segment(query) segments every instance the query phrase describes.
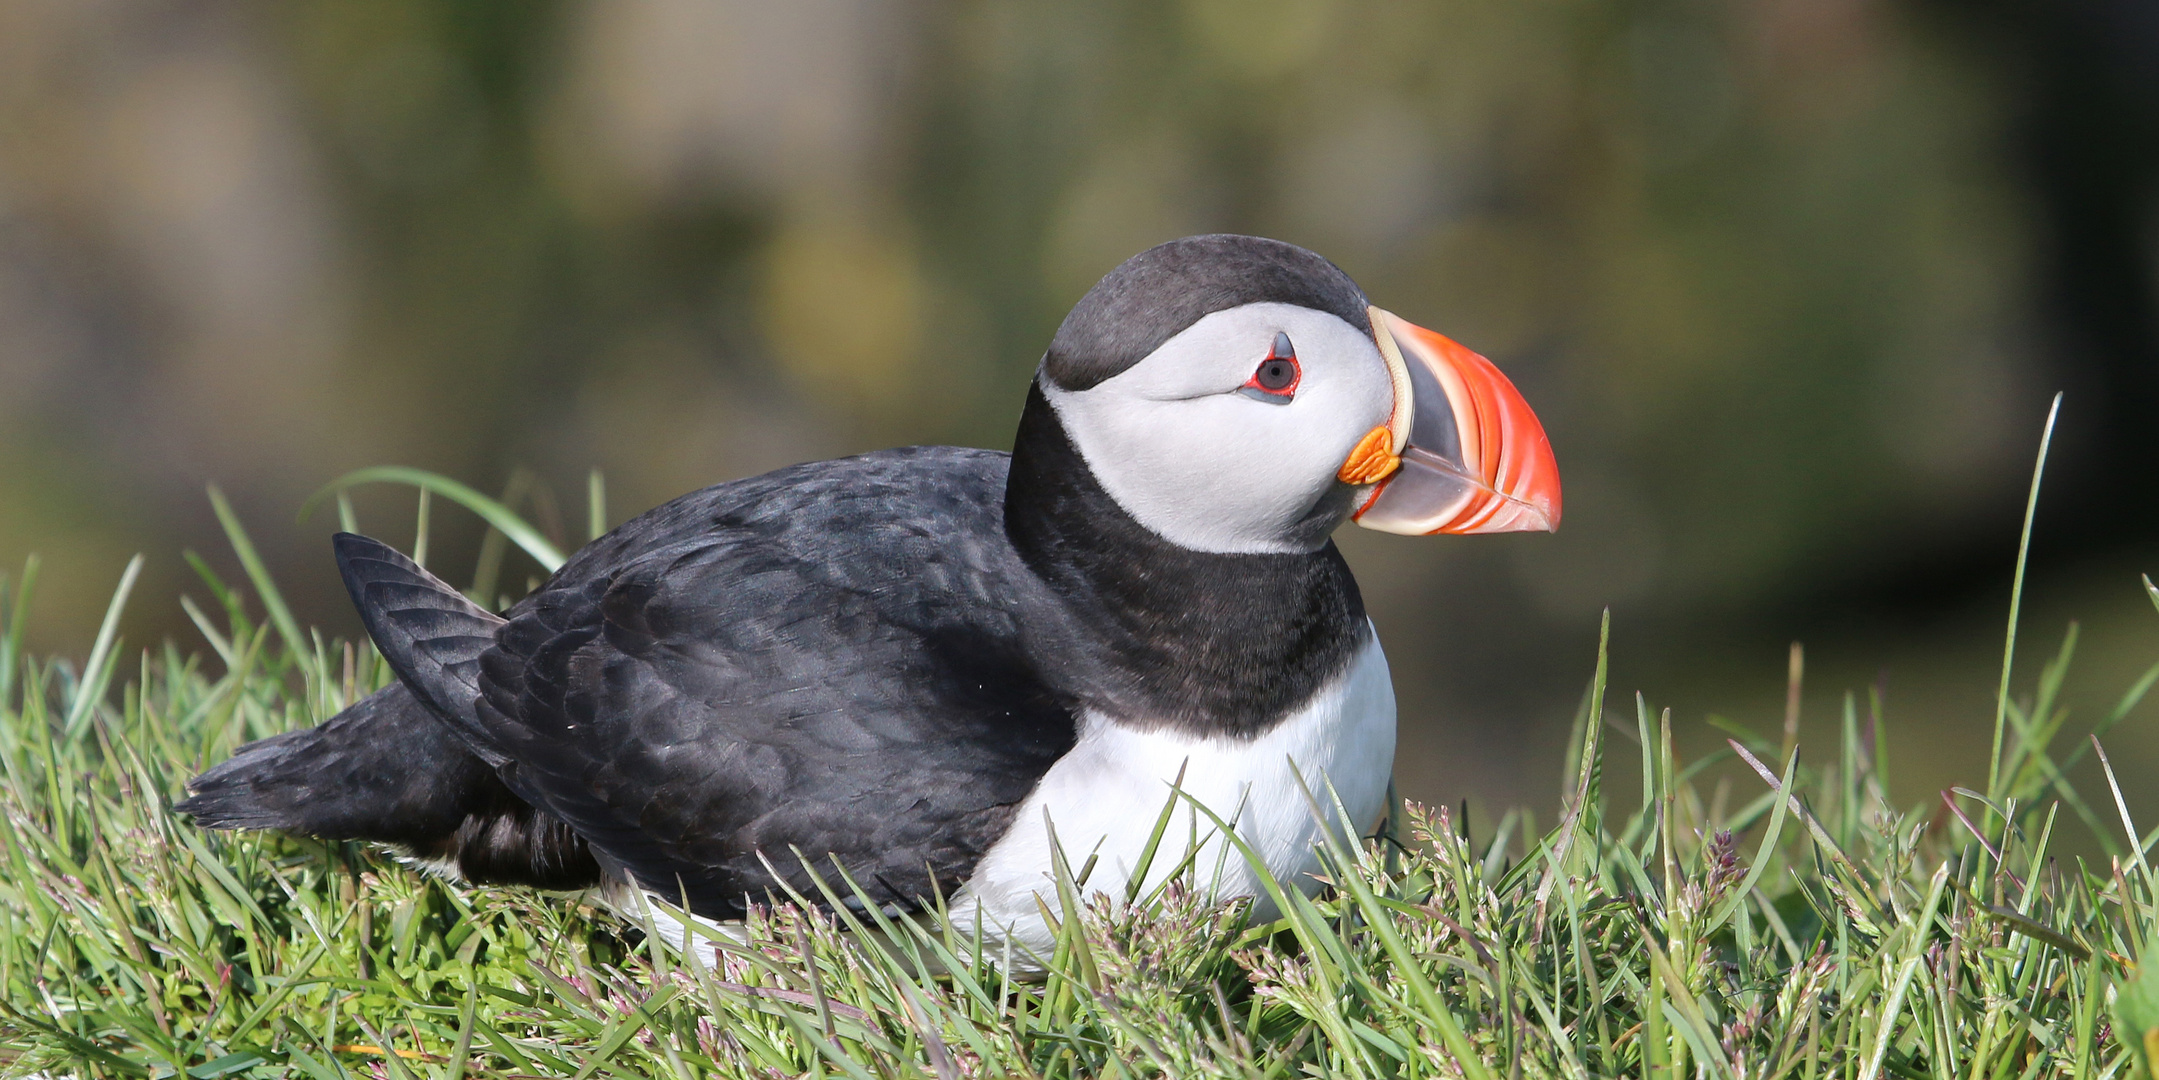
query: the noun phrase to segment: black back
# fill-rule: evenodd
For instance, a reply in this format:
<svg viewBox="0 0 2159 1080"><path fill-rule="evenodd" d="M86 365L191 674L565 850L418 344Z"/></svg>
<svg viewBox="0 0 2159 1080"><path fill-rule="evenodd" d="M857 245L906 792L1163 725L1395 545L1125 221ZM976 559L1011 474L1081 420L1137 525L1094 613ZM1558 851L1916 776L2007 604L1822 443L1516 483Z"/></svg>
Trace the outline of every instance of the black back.
<svg viewBox="0 0 2159 1080"><path fill-rule="evenodd" d="M697 493L623 528L614 545L619 560L579 558L515 610L479 663L475 720L506 785L582 834L603 860L664 897L686 896L699 914L734 918L773 887L765 859L795 888L812 892L796 850L829 877L835 858L881 903L909 904L957 887L1008 825L1014 808L1074 739L1074 704L1045 681L1022 643L1020 608L1045 600L1001 536L1004 454L939 448L905 450L808 465Z"/></svg>

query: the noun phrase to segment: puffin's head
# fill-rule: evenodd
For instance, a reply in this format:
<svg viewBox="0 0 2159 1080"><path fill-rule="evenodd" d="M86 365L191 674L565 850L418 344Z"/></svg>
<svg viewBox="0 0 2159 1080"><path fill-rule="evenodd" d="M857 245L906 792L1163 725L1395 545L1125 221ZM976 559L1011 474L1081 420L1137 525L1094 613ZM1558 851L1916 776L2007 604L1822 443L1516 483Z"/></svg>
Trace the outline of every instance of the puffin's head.
<svg viewBox="0 0 2159 1080"><path fill-rule="evenodd" d="M1282 553L1316 550L1346 517L1381 531L1411 534L1552 530L1561 518L1557 468L1541 425L1509 381L1485 359L1446 338L1369 305L1360 289L1334 264L1295 245L1253 237L1212 234L1169 242L1132 257L1105 277L1068 314L1044 358L1036 382L1074 446L1105 491L1140 524L1181 547L1209 552Z"/></svg>

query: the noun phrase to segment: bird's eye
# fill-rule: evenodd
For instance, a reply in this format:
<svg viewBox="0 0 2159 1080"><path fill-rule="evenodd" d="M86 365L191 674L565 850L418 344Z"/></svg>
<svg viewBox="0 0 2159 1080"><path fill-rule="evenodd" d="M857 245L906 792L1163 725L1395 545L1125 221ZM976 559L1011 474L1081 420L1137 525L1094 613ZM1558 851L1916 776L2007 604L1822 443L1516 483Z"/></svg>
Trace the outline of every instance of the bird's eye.
<svg viewBox="0 0 2159 1080"><path fill-rule="evenodd" d="M1285 402L1292 396L1301 377L1301 371L1291 342L1286 333L1278 332L1268 354L1261 362L1243 389L1248 396L1279 403Z"/></svg>

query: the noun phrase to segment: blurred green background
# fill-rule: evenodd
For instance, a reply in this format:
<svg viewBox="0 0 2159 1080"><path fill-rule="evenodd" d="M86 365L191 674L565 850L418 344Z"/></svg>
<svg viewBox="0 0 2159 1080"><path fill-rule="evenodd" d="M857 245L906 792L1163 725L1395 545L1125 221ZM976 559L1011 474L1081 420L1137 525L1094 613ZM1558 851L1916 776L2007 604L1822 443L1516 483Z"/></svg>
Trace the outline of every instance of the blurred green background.
<svg viewBox="0 0 2159 1080"><path fill-rule="evenodd" d="M1149 3L680 0L0 0L0 564L46 559L33 636L42 650L81 653L127 556L152 558L126 626L130 641L194 640L174 598L192 584L181 550L231 566L202 492L213 481L232 495L304 620L356 634L327 552L334 514L294 523L301 500L346 469L408 463L499 491L521 467L540 479L532 514L580 540L586 470L605 471L615 521L682 492L789 463L909 442L1007 446L1027 378L1063 311L1106 269L1155 242L1206 230L1262 233L1312 247L1345 267L1378 303L1492 356L1543 415L1566 477L1566 528L1557 536L1411 540L1346 530L1343 539L1389 647L1404 704L1403 788L1427 800L1552 804L1565 730L1592 665L1599 611L1614 611L1616 716L1640 688L1702 747L1711 710L1767 730L1781 722L1787 643L1809 644L1808 720L1826 726L1846 689L1885 689L1893 758L1915 787L1981 783L2010 568L2034 446L2053 390L2069 391L2038 532L2022 686L2072 616L2086 621L2070 703L2090 721L2159 653L2159 624L2134 577L2154 565L2159 209L2159 15L2126 0L1903 2L1880 0L1179 0ZM409 543L411 493L373 488L358 498L363 528ZM438 503L434 565L470 567L479 526ZM2142 712L2115 739L2126 772L2159 766L2159 742Z"/></svg>

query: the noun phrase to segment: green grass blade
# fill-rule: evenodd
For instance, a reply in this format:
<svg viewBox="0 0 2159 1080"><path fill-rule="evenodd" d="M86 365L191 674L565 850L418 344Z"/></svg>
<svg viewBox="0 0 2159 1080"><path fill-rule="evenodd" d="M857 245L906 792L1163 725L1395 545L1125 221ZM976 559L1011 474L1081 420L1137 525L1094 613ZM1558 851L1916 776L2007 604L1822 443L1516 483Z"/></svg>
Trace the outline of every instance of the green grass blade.
<svg viewBox="0 0 2159 1080"><path fill-rule="evenodd" d="M303 505L300 518L304 520L323 499L362 484L387 482L408 484L447 498L467 508L516 544L551 574L566 561L563 554L534 527L502 504L461 483L431 472L402 466L379 466L353 471L340 477L313 495Z"/></svg>
<svg viewBox="0 0 2159 1080"><path fill-rule="evenodd" d="M303 634L236 514L217 485L209 485L208 490L209 499L235 553L256 590L267 613L286 643L290 658L310 677L319 678L321 673L312 669L310 639Z"/></svg>
<svg viewBox="0 0 2159 1080"><path fill-rule="evenodd" d="M105 686L111 674L112 652L118 638L118 625L128 598L144 564L143 556L138 554L129 561L109 603L88 659L84 666L76 694L63 723L63 729L71 739L77 735L91 713L103 699Z"/></svg>
<svg viewBox="0 0 2159 1080"><path fill-rule="evenodd" d="M588 539L596 540L608 531L608 521L605 482L602 472L595 467L589 472L587 490L588 528Z"/></svg>
<svg viewBox="0 0 2159 1080"><path fill-rule="evenodd" d="M2014 573L2001 670L1989 763L1989 782L1986 790L1990 799L1999 797L2004 735L2022 594L2028 558L2030 539L2048 451L2063 395L2058 392L2053 398L2044 426L2030 484Z"/></svg>

